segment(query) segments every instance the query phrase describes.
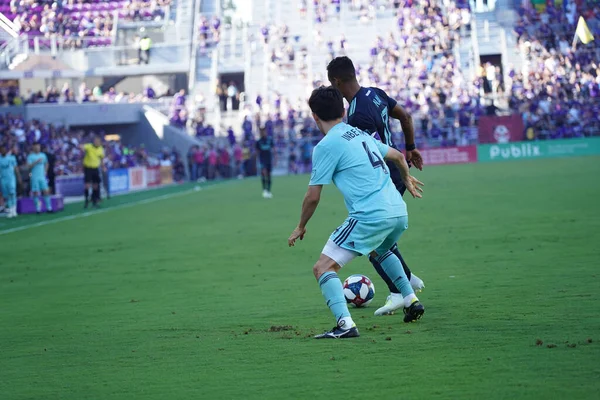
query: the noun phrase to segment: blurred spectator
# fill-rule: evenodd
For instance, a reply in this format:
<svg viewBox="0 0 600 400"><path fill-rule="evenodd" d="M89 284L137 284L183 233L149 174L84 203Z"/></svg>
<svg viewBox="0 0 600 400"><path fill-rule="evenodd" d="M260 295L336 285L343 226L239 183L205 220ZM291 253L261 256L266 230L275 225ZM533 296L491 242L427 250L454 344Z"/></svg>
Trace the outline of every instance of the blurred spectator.
<svg viewBox="0 0 600 400"><path fill-rule="evenodd" d="M152 40L146 35L139 41L140 54L139 61L140 65L143 61L145 64L149 64L150 58L150 53L152 44Z"/></svg>

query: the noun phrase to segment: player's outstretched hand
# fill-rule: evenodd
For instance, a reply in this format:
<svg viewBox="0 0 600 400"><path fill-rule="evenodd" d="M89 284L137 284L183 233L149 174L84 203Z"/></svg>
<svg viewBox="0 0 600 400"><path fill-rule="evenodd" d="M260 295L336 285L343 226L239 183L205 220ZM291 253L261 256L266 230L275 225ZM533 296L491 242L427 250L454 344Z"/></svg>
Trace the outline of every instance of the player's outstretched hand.
<svg viewBox="0 0 600 400"><path fill-rule="evenodd" d="M304 228L296 227L290 236L288 240L288 244L290 248L294 246L297 239L303 240L304 236L306 233L306 229Z"/></svg>
<svg viewBox="0 0 600 400"><path fill-rule="evenodd" d="M407 180L405 183L405 185L410 194L415 198L422 198L423 189L424 183L423 183L413 176L409 175Z"/></svg>
<svg viewBox="0 0 600 400"><path fill-rule="evenodd" d="M419 150L415 149L414 150L408 151L406 153L406 157L407 161L411 162L418 170L422 170L423 166L423 160Z"/></svg>

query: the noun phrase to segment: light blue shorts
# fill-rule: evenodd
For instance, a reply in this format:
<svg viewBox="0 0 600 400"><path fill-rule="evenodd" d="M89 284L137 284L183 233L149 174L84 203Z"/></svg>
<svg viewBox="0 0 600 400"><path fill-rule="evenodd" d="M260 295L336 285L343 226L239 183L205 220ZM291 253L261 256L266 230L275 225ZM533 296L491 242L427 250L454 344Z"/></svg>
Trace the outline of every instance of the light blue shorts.
<svg viewBox="0 0 600 400"><path fill-rule="evenodd" d="M36 179L32 178L31 181L31 191L34 192L41 192L47 190L48 190L48 185L46 180L44 177L43 179L37 178Z"/></svg>
<svg viewBox="0 0 600 400"><path fill-rule="evenodd" d="M402 216L382 220L370 221L359 221L353 218L347 218L341 226L336 229L330 237L329 240L341 248L352 251L361 255L367 255L374 251L381 255L388 251L398 240L402 234L408 227L408 216Z"/></svg>
<svg viewBox="0 0 600 400"><path fill-rule="evenodd" d="M12 181L2 180L0 183L0 187L2 194L4 198L7 198L16 194L16 181Z"/></svg>

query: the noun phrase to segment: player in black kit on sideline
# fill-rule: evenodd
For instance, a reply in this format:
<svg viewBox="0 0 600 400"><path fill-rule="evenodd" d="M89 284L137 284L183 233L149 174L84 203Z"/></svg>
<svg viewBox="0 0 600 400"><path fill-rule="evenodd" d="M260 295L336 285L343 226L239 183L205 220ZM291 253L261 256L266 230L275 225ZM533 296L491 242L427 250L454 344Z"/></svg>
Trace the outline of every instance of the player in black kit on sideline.
<svg viewBox="0 0 600 400"><path fill-rule="evenodd" d="M261 137L256 143L256 148L258 153L262 182L263 194L263 198L272 198L271 187L272 177L271 179L273 159L273 150L274 144L272 138L267 136L266 129L261 127L260 132Z"/></svg>

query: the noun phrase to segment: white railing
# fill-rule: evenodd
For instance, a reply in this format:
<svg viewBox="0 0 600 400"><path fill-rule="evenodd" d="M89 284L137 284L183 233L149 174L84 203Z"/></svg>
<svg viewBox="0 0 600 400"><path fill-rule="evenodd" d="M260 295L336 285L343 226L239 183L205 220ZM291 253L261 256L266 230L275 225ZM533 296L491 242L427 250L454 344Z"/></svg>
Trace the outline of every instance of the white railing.
<svg viewBox="0 0 600 400"><path fill-rule="evenodd" d="M188 92L189 94L193 93L194 86L195 86L197 70L197 58L199 41L198 40L198 27L197 20L198 19L194 18L194 27L192 31L192 44L191 49L189 69L188 84ZM194 15L199 15L200 6L201 0L195 1Z"/></svg>
<svg viewBox="0 0 600 400"><path fill-rule="evenodd" d="M473 17L471 19L471 37L473 53L474 65L474 70L477 71L480 65L480 61L479 46L477 31L477 19Z"/></svg>
<svg viewBox="0 0 600 400"><path fill-rule="evenodd" d="M0 13L0 28L1 28L14 38L18 37L18 27L11 21L2 13Z"/></svg>

